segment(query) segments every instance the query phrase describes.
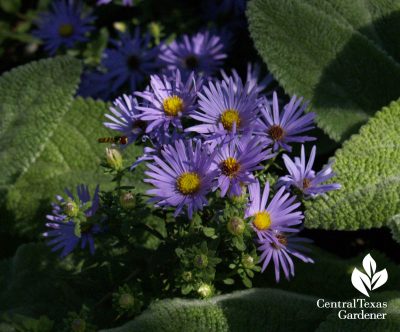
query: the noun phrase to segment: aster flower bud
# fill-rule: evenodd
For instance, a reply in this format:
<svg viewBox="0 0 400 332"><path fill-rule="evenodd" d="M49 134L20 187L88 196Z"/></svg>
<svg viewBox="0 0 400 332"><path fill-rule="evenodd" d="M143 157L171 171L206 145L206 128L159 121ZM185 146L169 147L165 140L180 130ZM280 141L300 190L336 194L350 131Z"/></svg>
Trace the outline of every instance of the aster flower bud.
<svg viewBox="0 0 400 332"><path fill-rule="evenodd" d="M182 279L187 282L191 281L192 279L192 272L190 271L186 271L182 273Z"/></svg>
<svg viewBox="0 0 400 332"><path fill-rule="evenodd" d="M123 309L129 309L135 306L135 300L132 294L128 293L124 293L120 295L118 302L119 306Z"/></svg>
<svg viewBox="0 0 400 332"><path fill-rule="evenodd" d="M246 254L242 256L241 262L244 268L249 269L253 268L255 264L254 259L251 255Z"/></svg>
<svg viewBox="0 0 400 332"><path fill-rule="evenodd" d="M228 222L227 224L227 228L229 232L233 235L237 236L243 234L243 233L245 229L245 223L242 218L237 217L232 217Z"/></svg>
<svg viewBox="0 0 400 332"><path fill-rule="evenodd" d="M86 323L84 319L80 318L75 318L71 323L71 331L76 332L84 332L86 329Z"/></svg>
<svg viewBox="0 0 400 332"><path fill-rule="evenodd" d="M64 213L69 217L75 217L78 215L79 211L79 207L76 202L70 199L65 203L64 208Z"/></svg>
<svg viewBox="0 0 400 332"><path fill-rule="evenodd" d="M128 192L124 192L120 195L119 200L120 203L123 208L127 210L134 208L136 204L136 199L134 195L134 194L129 191Z"/></svg>
<svg viewBox="0 0 400 332"><path fill-rule="evenodd" d="M206 283L203 283L198 287L197 292L202 298L207 298L212 297L214 293L214 289L213 286Z"/></svg>
<svg viewBox="0 0 400 332"><path fill-rule="evenodd" d="M194 259L194 265L198 268L203 269L207 267L208 263L208 258L207 256L203 254L198 254L200 255L196 255Z"/></svg>
<svg viewBox="0 0 400 332"><path fill-rule="evenodd" d="M114 148L106 148L106 156L107 162L109 166L110 167L115 170L118 171L122 170L123 166L123 161L121 153L116 149Z"/></svg>

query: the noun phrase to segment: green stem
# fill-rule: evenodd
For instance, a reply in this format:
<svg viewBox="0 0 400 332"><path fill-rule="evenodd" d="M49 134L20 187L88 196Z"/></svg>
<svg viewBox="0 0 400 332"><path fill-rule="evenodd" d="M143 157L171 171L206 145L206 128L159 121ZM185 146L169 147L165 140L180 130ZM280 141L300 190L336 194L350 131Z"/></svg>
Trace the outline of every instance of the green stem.
<svg viewBox="0 0 400 332"><path fill-rule="evenodd" d="M164 238L162 234L155 229L150 226L146 224L139 224L142 228L150 233L162 241L164 241Z"/></svg>

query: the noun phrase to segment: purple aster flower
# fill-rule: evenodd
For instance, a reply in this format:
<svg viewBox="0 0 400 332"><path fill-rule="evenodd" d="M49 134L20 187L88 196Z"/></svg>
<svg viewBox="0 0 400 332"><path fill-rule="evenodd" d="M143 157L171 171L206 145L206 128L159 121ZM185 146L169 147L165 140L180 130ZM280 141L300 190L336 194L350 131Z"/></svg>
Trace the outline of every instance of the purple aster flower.
<svg viewBox="0 0 400 332"><path fill-rule="evenodd" d="M272 110L267 100L261 109L262 119L259 120L260 128L260 134L265 135L268 141L273 144L273 149L276 151L282 148L291 152L292 148L287 144L293 142L303 142L315 140L315 138L307 136L300 136L300 134L313 128L314 128L313 121L316 113L311 113L303 114L308 105L306 103L302 104L302 98L292 97L288 104L285 105L282 112L280 114L279 109L278 100L276 92L273 92Z"/></svg>
<svg viewBox="0 0 400 332"><path fill-rule="evenodd" d="M139 85L145 81L150 74L154 73L158 70L159 66L157 59L159 51L158 47L149 48L151 36L147 32L144 37L141 36L139 28L135 28L133 38L129 32L120 35L120 40L112 40L111 43L114 47L105 50L101 64L106 70L105 77L109 82L111 92L114 92L126 85L130 91L134 91Z"/></svg>
<svg viewBox="0 0 400 332"><path fill-rule="evenodd" d="M60 256L64 257L71 253L80 242L83 250L87 245L92 255L95 251L94 242L94 235L101 231L100 226L90 220L95 214L99 207L99 185L96 188L92 199L89 192L88 186L82 184L77 186L77 199L67 188L65 191L68 197L65 199L59 195L55 197L59 202L52 204L53 209L52 214L45 217L51 222L45 224L50 230L44 233L43 236L51 239L46 243L52 247L52 251L56 251L62 249Z"/></svg>
<svg viewBox="0 0 400 332"><path fill-rule="evenodd" d="M271 152L271 150L264 150L264 147L259 138L248 135L239 139L239 137L227 137L221 145L217 148L217 152L212 167L218 170L217 188L221 188L221 198L227 193L231 196L240 196L242 193L242 186L255 182L254 176L252 174L253 171L262 169L264 167L259 165L261 162L274 156Z"/></svg>
<svg viewBox="0 0 400 332"><path fill-rule="evenodd" d="M133 0L122 0L122 5L125 6L132 6L134 5ZM98 0L97 3L97 5L103 5L108 4L114 0Z"/></svg>
<svg viewBox="0 0 400 332"><path fill-rule="evenodd" d="M182 118L190 115L197 108L197 93L202 87L202 78L196 78L192 72L186 81L182 81L180 71L176 70L175 74L170 77L164 75L160 76L156 75L151 76L150 85L152 89L142 92L135 92L136 95L144 99L149 104L137 107L142 113L141 120L148 122L146 132L150 133L156 128L160 128L166 132L171 124L178 129L183 129L182 124Z"/></svg>
<svg viewBox="0 0 400 332"><path fill-rule="evenodd" d="M184 206L187 206L188 215L191 220L194 211L200 210L208 203L206 197L207 193L210 192L215 173L210 168L214 155L209 156L200 139L193 145L193 140L177 140L174 145L166 145L161 152L162 158L154 156L155 164L147 164L149 170L144 173L150 178L144 180L156 188L147 191L148 194L154 196L148 202L156 202L156 206L169 206L176 207L175 217L181 212Z"/></svg>
<svg viewBox="0 0 400 332"><path fill-rule="evenodd" d="M229 80L220 82L209 82L208 86L203 88L203 92L198 94L199 98L199 106L200 110L195 111L190 117L203 123L186 129L187 131L196 132L205 136L210 140L217 138L223 138L227 135L233 132L244 134L252 131L259 112L257 94L255 90L249 91L247 85L243 86L240 77L234 78L230 77Z"/></svg>
<svg viewBox="0 0 400 332"><path fill-rule="evenodd" d="M270 231L267 236L256 241L259 245L258 250L262 252L260 258L260 264L262 261L262 273L264 271L272 260L274 264L276 281L279 282L280 278L280 269L282 269L287 280L294 276L294 264L290 255L298 258L306 263L315 263L312 259L300 252L303 251L311 251L302 245L302 243L308 243L312 242L308 239L296 236L294 233L289 234L276 231Z"/></svg>
<svg viewBox="0 0 400 332"><path fill-rule="evenodd" d="M330 164L326 165L321 171L317 173L312 170L316 153L316 146L313 147L307 164L306 161L304 145L302 145L300 158L296 157L293 162L287 155L283 155L284 162L289 174L279 179L278 184L283 185L288 189L291 187L295 187L302 193L307 196L314 196L333 190L340 189L341 185L336 183L320 184L335 176Z"/></svg>
<svg viewBox="0 0 400 332"><path fill-rule="evenodd" d="M294 196L290 197L290 193L285 193L285 187L281 187L267 206L270 189L269 182L266 183L263 193L261 195L260 184L258 181L249 185L250 203L245 212L245 218L252 218L251 225L260 240L264 239L269 234L270 230L285 232L291 232L298 231L290 227L300 224L303 218L303 214L299 211L294 211L300 206L300 202L295 202L296 197Z"/></svg>
<svg viewBox="0 0 400 332"><path fill-rule="evenodd" d="M185 35L180 39L168 45L163 45L161 49L160 59L167 65L170 70L180 69L183 75L187 76L193 71L197 73L202 74L207 77L213 75L222 65L224 60L227 56L224 52L225 46L221 37L208 31L204 32L200 32L191 37Z"/></svg>
<svg viewBox="0 0 400 332"><path fill-rule="evenodd" d="M106 127L117 131L128 138L128 144L133 143L145 130L145 123L139 119L139 110L137 109L138 103L136 99L130 95L129 96L124 94L122 97L117 98L114 102L114 106L110 107L110 111L112 114L106 114L104 115L113 122L105 122L104 124Z"/></svg>
<svg viewBox="0 0 400 332"><path fill-rule="evenodd" d="M78 42L83 42L87 41L86 34L94 28L91 25L95 18L89 14L84 14L82 4L80 1L68 0L57 0L52 3L52 11L40 14L37 21L38 29L33 32L33 35L41 39L44 43L44 48L50 55L54 55L59 48L64 47L68 49L73 47Z"/></svg>

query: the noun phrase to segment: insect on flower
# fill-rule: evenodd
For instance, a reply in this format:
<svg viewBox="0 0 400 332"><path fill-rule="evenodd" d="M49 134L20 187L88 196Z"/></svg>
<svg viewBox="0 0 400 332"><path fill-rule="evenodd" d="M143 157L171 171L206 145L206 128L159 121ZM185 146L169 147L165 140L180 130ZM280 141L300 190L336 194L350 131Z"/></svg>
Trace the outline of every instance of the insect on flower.
<svg viewBox="0 0 400 332"><path fill-rule="evenodd" d="M128 144L128 137L126 136L115 136L113 137L106 137L98 138L98 142L101 143L112 143L117 144L124 145Z"/></svg>

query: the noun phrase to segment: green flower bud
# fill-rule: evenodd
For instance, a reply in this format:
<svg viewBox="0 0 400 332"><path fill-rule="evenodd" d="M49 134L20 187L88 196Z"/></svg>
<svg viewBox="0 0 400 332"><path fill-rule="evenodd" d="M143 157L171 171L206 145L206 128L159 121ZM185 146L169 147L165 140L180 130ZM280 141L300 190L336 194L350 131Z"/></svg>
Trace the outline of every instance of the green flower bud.
<svg viewBox="0 0 400 332"><path fill-rule="evenodd" d="M118 301L119 306L123 309L129 309L133 307L135 303L135 299L134 299L133 295L132 295L128 293L121 294Z"/></svg>
<svg viewBox="0 0 400 332"><path fill-rule="evenodd" d="M214 291L213 286L205 283L202 283L197 290L197 293L203 298L207 298L211 297L214 293Z"/></svg>
<svg viewBox="0 0 400 332"><path fill-rule="evenodd" d="M243 233L245 229L245 223L242 218L237 217L233 217L228 221L227 226L228 231L233 235L237 236L243 234Z"/></svg>
<svg viewBox="0 0 400 332"><path fill-rule="evenodd" d="M246 188L245 186L241 186L242 188L242 194L238 196L233 196L232 199L233 202L239 204L243 204L247 202L246 192Z"/></svg>
<svg viewBox="0 0 400 332"><path fill-rule="evenodd" d="M131 209L135 207L136 203L136 199L133 193L129 192L124 192L120 195L119 199L121 206L125 209Z"/></svg>
<svg viewBox="0 0 400 332"><path fill-rule="evenodd" d="M182 279L187 282L191 281L192 279L192 272L190 271L186 271L182 273Z"/></svg>
<svg viewBox="0 0 400 332"><path fill-rule="evenodd" d="M84 332L86 329L86 324L85 320L80 318L75 318L71 323L71 330L74 332Z"/></svg>
<svg viewBox="0 0 400 332"><path fill-rule="evenodd" d="M196 255L194 259L194 265L198 268L203 269L207 267L208 263L208 257L206 255L202 254L198 255Z"/></svg>
<svg viewBox="0 0 400 332"><path fill-rule="evenodd" d="M251 255L245 254L247 255L243 255L241 261L242 265L246 268L249 269L253 268L255 264L254 259Z"/></svg>
<svg viewBox="0 0 400 332"><path fill-rule="evenodd" d="M68 199L64 206L64 212L67 216L71 217L75 217L77 216L79 212L79 208L78 204L70 199Z"/></svg>
<svg viewBox="0 0 400 332"><path fill-rule="evenodd" d="M122 156L118 149L114 148L106 148L106 156L107 162L110 168L114 169L114 170L118 171L122 170L123 166L123 161Z"/></svg>

